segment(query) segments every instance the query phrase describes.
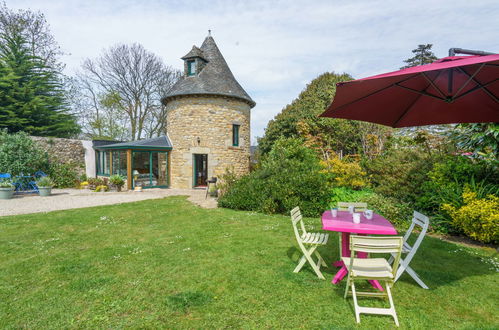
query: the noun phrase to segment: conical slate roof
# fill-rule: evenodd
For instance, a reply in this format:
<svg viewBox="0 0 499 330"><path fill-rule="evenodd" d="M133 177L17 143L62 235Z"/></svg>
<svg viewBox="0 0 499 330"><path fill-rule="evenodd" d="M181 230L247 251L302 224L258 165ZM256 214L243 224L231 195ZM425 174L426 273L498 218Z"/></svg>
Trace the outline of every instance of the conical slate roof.
<svg viewBox="0 0 499 330"><path fill-rule="evenodd" d="M206 65L204 66L199 74L191 76L184 76L178 80L176 84L169 91L162 101L166 104L171 98L179 96L196 95L217 95L233 97L240 99L246 102L253 108L256 104L235 79L225 60L212 37L208 36L204 41L201 47L196 49L191 50L184 58L195 53L207 61ZM201 50L201 55L197 50Z"/></svg>

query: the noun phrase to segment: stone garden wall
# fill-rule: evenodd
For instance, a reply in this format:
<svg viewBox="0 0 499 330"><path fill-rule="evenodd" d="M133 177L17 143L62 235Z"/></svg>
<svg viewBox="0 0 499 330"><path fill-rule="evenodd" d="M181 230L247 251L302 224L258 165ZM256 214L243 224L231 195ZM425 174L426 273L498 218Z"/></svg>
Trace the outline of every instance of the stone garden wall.
<svg viewBox="0 0 499 330"><path fill-rule="evenodd" d="M86 165L86 149L84 146L85 141L73 139L57 138L53 138L30 136L48 155L51 162L70 163L75 163L79 165ZM86 173L85 167L77 166L81 173L80 174Z"/></svg>

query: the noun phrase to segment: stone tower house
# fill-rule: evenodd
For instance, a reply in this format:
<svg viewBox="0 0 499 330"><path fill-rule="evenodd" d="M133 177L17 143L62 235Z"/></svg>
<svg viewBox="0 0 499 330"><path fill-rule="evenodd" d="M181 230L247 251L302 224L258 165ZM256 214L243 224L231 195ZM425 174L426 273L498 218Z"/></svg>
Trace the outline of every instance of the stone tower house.
<svg viewBox="0 0 499 330"><path fill-rule="evenodd" d="M212 37L208 35L200 47L193 46L192 50L182 58L184 62L184 75L172 88L162 100L167 109L167 132L173 146L170 157L170 186L174 188L189 188L206 185L206 180L212 177L220 177L227 169L231 169L237 174L241 175L249 172L250 156L250 110L256 104L236 80Z"/></svg>

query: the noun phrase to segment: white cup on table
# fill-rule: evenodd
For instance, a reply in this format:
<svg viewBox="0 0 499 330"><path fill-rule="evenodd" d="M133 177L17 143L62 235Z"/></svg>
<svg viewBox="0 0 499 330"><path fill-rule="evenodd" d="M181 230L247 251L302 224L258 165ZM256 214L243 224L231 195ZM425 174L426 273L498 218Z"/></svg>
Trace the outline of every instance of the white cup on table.
<svg viewBox="0 0 499 330"><path fill-rule="evenodd" d="M360 213L353 213L353 223L359 224L360 222Z"/></svg>
<svg viewBox="0 0 499 330"><path fill-rule="evenodd" d="M332 217L337 217L337 208L332 208L331 211Z"/></svg>
<svg viewBox="0 0 499 330"><path fill-rule="evenodd" d="M355 207L354 206L350 206L349 205L348 210L350 214L354 214L355 210Z"/></svg>
<svg viewBox="0 0 499 330"><path fill-rule="evenodd" d="M365 217L370 220L373 218L373 210L366 210L364 213Z"/></svg>

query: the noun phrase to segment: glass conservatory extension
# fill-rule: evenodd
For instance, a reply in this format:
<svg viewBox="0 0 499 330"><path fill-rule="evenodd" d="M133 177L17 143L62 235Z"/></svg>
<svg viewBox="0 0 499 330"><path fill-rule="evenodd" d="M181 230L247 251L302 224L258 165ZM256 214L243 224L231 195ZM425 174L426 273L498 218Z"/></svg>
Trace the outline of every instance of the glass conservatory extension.
<svg viewBox="0 0 499 330"><path fill-rule="evenodd" d="M163 136L157 138L135 141L107 144L95 146L96 152L96 167L98 176L108 176L118 174L127 178L127 189L134 189L135 187L150 188L165 188L169 187L170 181L169 169L171 144L167 136Z"/></svg>

